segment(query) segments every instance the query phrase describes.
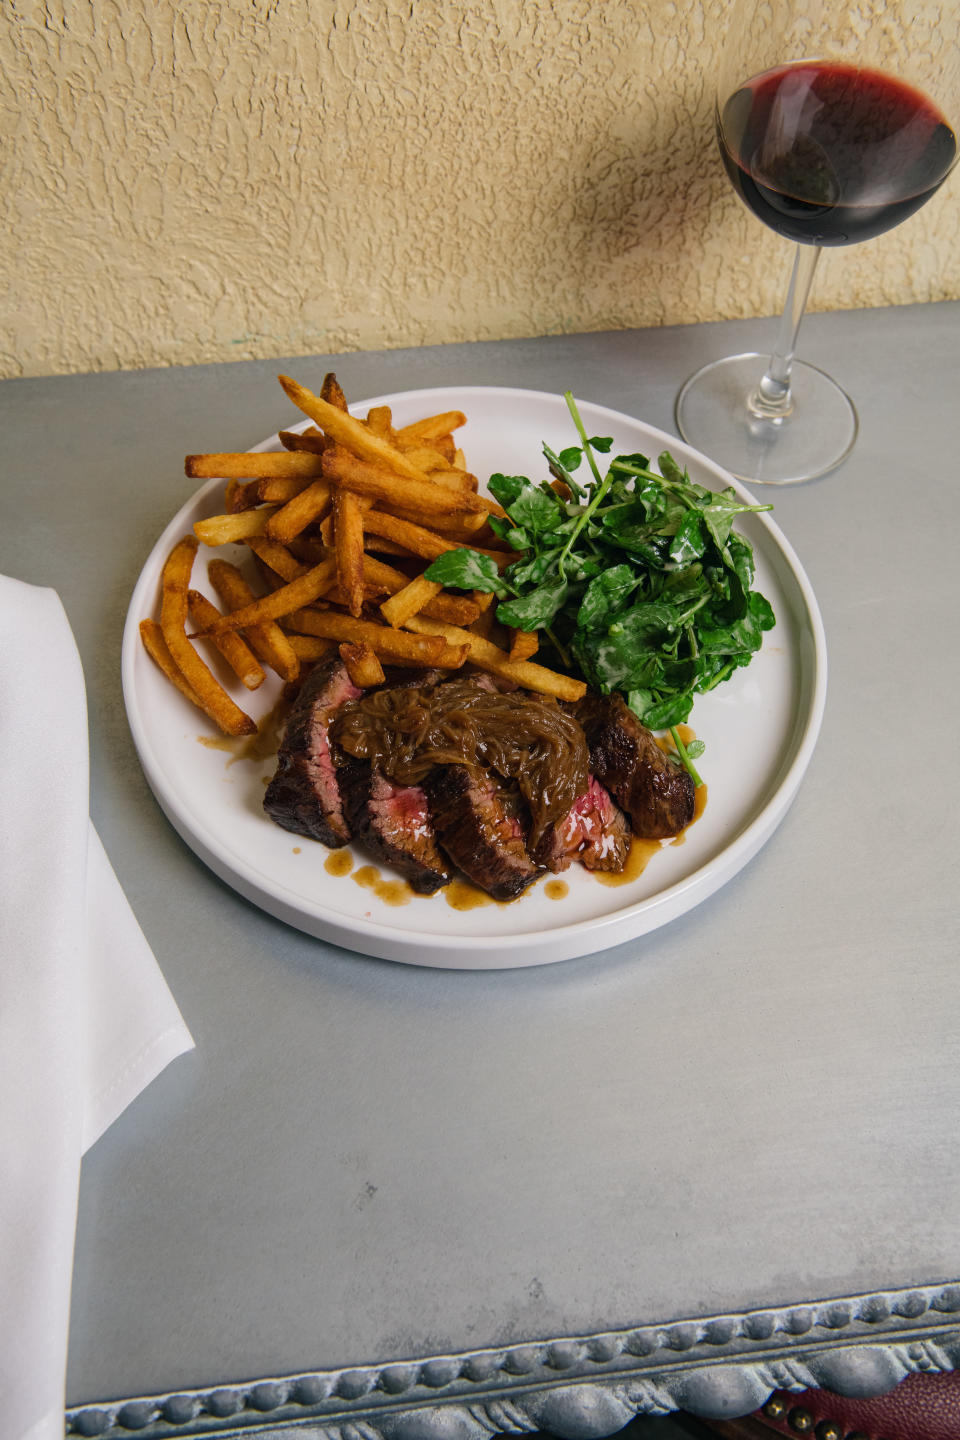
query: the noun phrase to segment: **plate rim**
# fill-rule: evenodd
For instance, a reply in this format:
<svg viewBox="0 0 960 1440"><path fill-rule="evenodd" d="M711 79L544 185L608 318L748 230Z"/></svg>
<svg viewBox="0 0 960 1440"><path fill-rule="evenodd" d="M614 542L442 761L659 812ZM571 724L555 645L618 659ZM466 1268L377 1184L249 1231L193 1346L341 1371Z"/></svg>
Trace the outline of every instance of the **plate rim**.
<svg viewBox="0 0 960 1440"><path fill-rule="evenodd" d="M206 480L177 510L149 549L132 592L124 625L121 655L121 676L125 711L142 771L160 808L179 835L211 871L252 904L316 939L340 945L360 955L436 969L507 969L549 964L594 954L630 940L639 940L705 901L750 862L778 827L794 800L819 738L826 703L827 651L823 621L813 587L794 548L768 511L754 514L798 590L813 641L810 665L810 693L802 726L789 742L789 763L750 821L721 851L687 875L642 900L615 907L603 915L526 932L486 936L405 930L358 917L341 918L256 872L242 856L235 856L199 815L185 818L152 748L137 702L134 662L139 652L139 623L151 608L142 602L157 578L152 572L157 556L183 528L183 517L223 486L223 479ZM660 447L706 471L720 487L731 487L749 504L761 503L742 482L683 440L625 412L578 397L577 404L598 418L640 427ZM563 404L563 394L521 387L445 385L386 393L349 403L352 414L376 405L435 401L438 396L518 399ZM257 454L281 448L277 432L247 449ZM311 423L306 418L283 429L300 431ZM469 408L451 402L442 408Z"/></svg>

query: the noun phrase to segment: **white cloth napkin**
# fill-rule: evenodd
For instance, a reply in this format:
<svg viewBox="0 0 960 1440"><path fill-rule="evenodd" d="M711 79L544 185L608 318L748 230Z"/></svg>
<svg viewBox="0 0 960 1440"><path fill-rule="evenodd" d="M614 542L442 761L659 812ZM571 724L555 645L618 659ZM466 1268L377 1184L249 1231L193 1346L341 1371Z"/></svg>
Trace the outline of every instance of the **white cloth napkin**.
<svg viewBox="0 0 960 1440"><path fill-rule="evenodd" d="M4 1435L13 1440L62 1440L70 1290L81 1156L155 1075L194 1044L89 818L87 713L81 661L57 593L0 575L0 1411Z"/></svg>

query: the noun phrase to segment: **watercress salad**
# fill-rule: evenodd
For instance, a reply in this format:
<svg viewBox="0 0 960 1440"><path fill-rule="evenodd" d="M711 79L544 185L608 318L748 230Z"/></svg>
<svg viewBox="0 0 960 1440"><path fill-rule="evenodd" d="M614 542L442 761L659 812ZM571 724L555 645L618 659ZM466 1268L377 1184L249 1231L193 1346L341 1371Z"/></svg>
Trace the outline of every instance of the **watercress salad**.
<svg viewBox="0 0 960 1440"><path fill-rule="evenodd" d="M670 729L682 761L699 784L692 762L703 750L702 741L685 747L675 727L688 718L696 695L711 690L752 659L775 620L771 604L753 587L753 547L731 527L739 514L772 509L771 505L746 505L731 487L717 493L695 484L666 451L658 457L658 475L643 454L616 455L603 475L596 459L612 450L611 438L588 438L571 392L564 397L582 443L556 454L544 443L543 450L554 483L498 473L490 477L489 490L510 518L491 517L492 529L519 555L501 574L494 559L467 548L448 551L429 566L425 576L449 587L493 592L497 597L496 619L508 626L538 632L562 669L579 674L600 693L620 691L641 722L653 730ZM575 479L585 458L592 479Z"/></svg>

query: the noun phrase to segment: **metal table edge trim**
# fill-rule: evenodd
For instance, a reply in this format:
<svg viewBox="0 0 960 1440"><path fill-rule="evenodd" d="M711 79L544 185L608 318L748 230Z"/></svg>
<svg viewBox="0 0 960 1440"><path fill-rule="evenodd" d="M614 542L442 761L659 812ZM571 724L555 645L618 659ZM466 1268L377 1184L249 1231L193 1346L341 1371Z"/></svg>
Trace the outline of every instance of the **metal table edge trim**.
<svg viewBox="0 0 960 1440"><path fill-rule="evenodd" d="M960 1367L960 1280L920 1287L568 1337L448 1355L228 1383L165 1394L83 1404L66 1411L66 1434L117 1440L246 1435L349 1440L489 1440L490 1435L541 1429L578 1440L611 1435L637 1417L682 1411L708 1419L730 1419L759 1409L774 1389L796 1391L821 1387L842 1395L865 1397L886 1393L912 1372L946 1372Z"/></svg>

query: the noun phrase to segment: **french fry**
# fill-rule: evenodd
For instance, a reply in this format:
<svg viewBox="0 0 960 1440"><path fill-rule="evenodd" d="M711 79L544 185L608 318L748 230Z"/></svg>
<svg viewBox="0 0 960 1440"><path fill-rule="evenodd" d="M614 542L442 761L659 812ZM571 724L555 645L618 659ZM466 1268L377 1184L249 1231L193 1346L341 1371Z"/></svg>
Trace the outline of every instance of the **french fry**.
<svg viewBox="0 0 960 1440"><path fill-rule="evenodd" d="M331 486L325 478L314 480L271 515L266 525L266 532L270 537L283 543L287 543L301 533L309 525L326 514L331 505Z"/></svg>
<svg viewBox="0 0 960 1440"><path fill-rule="evenodd" d="M274 477L256 481L258 500L262 503L285 505L302 493L313 483L309 479L300 477Z"/></svg>
<svg viewBox="0 0 960 1440"><path fill-rule="evenodd" d="M411 617L420 613L427 604L440 594L443 587L439 582L429 581L421 574L381 604L380 609L388 624L395 628L402 628Z"/></svg>
<svg viewBox="0 0 960 1440"><path fill-rule="evenodd" d="M375 535L365 535L365 549L367 553L374 552L379 555L384 555L399 559L404 558L409 558L409 551L404 547L388 539Z"/></svg>
<svg viewBox="0 0 960 1440"><path fill-rule="evenodd" d="M378 463L392 473L414 481L424 481L424 473L406 460L405 456L386 440L367 427L364 423L322 397L316 395L289 377L281 375L278 379L288 398L332 440L362 459Z"/></svg>
<svg viewBox="0 0 960 1440"><path fill-rule="evenodd" d="M329 449L323 457L324 476L361 495L367 496L380 503L419 511L425 518L476 511L505 515L496 502L465 488L448 488L419 471L413 476L399 477L388 468L367 458L361 458L338 444Z"/></svg>
<svg viewBox="0 0 960 1440"><path fill-rule="evenodd" d="M419 445L444 437L466 424L467 417L462 411L454 410L419 419L396 430L397 443L403 445Z"/></svg>
<svg viewBox="0 0 960 1440"><path fill-rule="evenodd" d="M309 479L301 477L282 477L278 477L240 481L235 479L228 481L225 493L226 510L231 513L249 508L262 503L285 504L305 489L310 483Z"/></svg>
<svg viewBox="0 0 960 1440"><path fill-rule="evenodd" d="M470 625L482 609L475 594L469 597L443 593L438 593L424 605L422 613L428 617L463 626ZM379 586L381 593L392 595L404 589L410 582L410 577L368 554L364 561L365 584L369 593L373 586Z"/></svg>
<svg viewBox="0 0 960 1440"><path fill-rule="evenodd" d="M382 659L390 663L423 667L439 664L450 648L442 634L413 635L408 631L397 631L389 627L336 612L304 609L286 616L284 622L287 629L294 632L342 642L365 643Z"/></svg>
<svg viewBox="0 0 960 1440"><path fill-rule="evenodd" d="M235 479L229 479L225 488L225 507L227 512L232 513L251 508L260 503L259 480L242 481Z"/></svg>
<svg viewBox="0 0 960 1440"><path fill-rule="evenodd" d="M274 621L267 621L250 627L244 632L247 643L261 661L268 665L286 681L296 680L299 676L300 662L286 635ZM251 603L256 598L241 572L229 562L216 558L208 563L208 576L210 583L228 610L233 611Z"/></svg>
<svg viewBox="0 0 960 1440"><path fill-rule="evenodd" d="M148 618L140 621L139 632L145 649L169 681L193 704L200 707L201 703L196 694L174 662L163 636L161 626L157 621Z"/></svg>
<svg viewBox="0 0 960 1440"><path fill-rule="evenodd" d="M456 467L444 464L431 471L430 478L434 483L442 485L449 489L456 491L470 490L476 492L478 485L477 477L468 472L465 468Z"/></svg>
<svg viewBox="0 0 960 1440"><path fill-rule="evenodd" d="M345 594L337 584L317 603L315 608L320 609L338 608L349 614ZM383 583L376 583L364 582L364 601L373 603L380 600L390 592Z"/></svg>
<svg viewBox="0 0 960 1440"><path fill-rule="evenodd" d="M275 452L240 452L188 455L184 461L185 474L191 478L251 479L285 477L313 478L321 474L321 456L283 450Z"/></svg>
<svg viewBox="0 0 960 1440"><path fill-rule="evenodd" d="M262 506L255 509L244 510L236 513L216 515L195 523L193 528L196 538L204 544L211 547L237 542L265 532L268 520L275 511L275 507Z"/></svg>
<svg viewBox="0 0 960 1440"><path fill-rule="evenodd" d="M265 678L265 673L252 651L241 636L232 631L213 637L213 642L224 659L247 689L256 690ZM220 612L206 596L193 588L188 593L188 614L192 624L200 630L210 626L220 617Z"/></svg>
<svg viewBox="0 0 960 1440"><path fill-rule="evenodd" d="M404 451L409 461L420 467L433 478L434 472L448 470L451 466L456 452L452 437L445 437L449 444L439 441L410 448ZM476 489L476 482L470 488ZM464 466L459 468L466 470Z"/></svg>
<svg viewBox="0 0 960 1440"><path fill-rule="evenodd" d="M257 558L277 574L285 583L303 576L312 565L319 563L324 556L320 555L305 563L294 555L288 547L265 536L248 537L247 546Z"/></svg>
<svg viewBox="0 0 960 1440"><path fill-rule="evenodd" d="M216 637L230 631L243 630L280 619L292 611L305 607L321 596L336 582L336 560L331 557L266 596L253 599L239 607L219 616L199 633L205 636Z"/></svg>
<svg viewBox="0 0 960 1440"><path fill-rule="evenodd" d="M371 431L389 440L392 434L392 414L390 406L376 406L369 410L366 419L366 424Z"/></svg>
<svg viewBox="0 0 960 1440"><path fill-rule="evenodd" d="M479 616L479 608L471 598L445 592L437 595L425 605L420 613L429 618L443 621L447 623L463 627L471 625Z"/></svg>
<svg viewBox="0 0 960 1440"><path fill-rule="evenodd" d="M319 397L329 404L342 411L346 412L348 408L346 397L334 371L324 375Z"/></svg>
<svg viewBox="0 0 960 1440"><path fill-rule="evenodd" d="M327 444L326 439L314 425L302 431L293 431L283 430L279 432L278 438L285 449L293 451L306 451L317 454L322 454Z"/></svg>
<svg viewBox="0 0 960 1440"><path fill-rule="evenodd" d="M364 532L381 535L403 547L411 554L430 561L451 550L462 548L455 541L447 539L423 527L375 508L364 513ZM504 566L516 559L516 552L496 552L489 550L479 550Z"/></svg>
<svg viewBox="0 0 960 1440"><path fill-rule="evenodd" d="M198 545L196 537L188 534L174 546L163 567L160 623L163 637L172 660L193 692L200 707L224 733L231 735L251 734L256 731L255 722L239 708L213 675L187 638L188 598L192 568Z"/></svg>
<svg viewBox="0 0 960 1440"><path fill-rule="evenodd" d="M539 638L536 632L513 630L510 633L510 643L509 658L513 661L530 659L539 650Z"/></svg>
<svg viewBox="0 0 960 1440"><path fill-rule="evenodd" d="M437 516L432 518L431 523L438 533L458 544L474 547L474 541L480 539L481 535L488 540L494 538L488 530L487 517L480 512L462 513L452 516ZM416 523L422 518L412 512L393 507L393 512L400 518Z"/></svg>
<svg viewBox="0 0 960 1440"><path fill-rule="evenodd" d="M477 618L468 627L473 634L485 640L492 640L495 632L500 628L497 624L493 607L489 607L480 611Z"/></svg>
<svg viewBox="0 0 960 1440"><path fill-rule="evenodd" d="M352 616L359 618L362 610L364 595L364 538L362 509L355 495L346 491L335 493L333 500L333 525L337 580L344 597L345 606Z"/></svg>
<svg viewBox="0 0 960 1440"><path fill-rule="evenodd" d="M293 558L306 566L317 564L326 557L331 547L324 544L320 535L311 534L296 536L285 548Z"/></svg>
<svg viewBox="0 0 960 1440"><path fill-rule="evenodd" d="M310 663L327 657L333 652L336 643L334 640L296 633L288 633L287 638L293 651L301 662Z"/></svg>
<svg viewBox="0 0 960 1440"><path fill-rule="evenodd" d="M365 643L343 642L339 646L339 654L344 663L353 684L362 689L369 688L384 683L385 675L381 661L369 645Z"/></svg>
<svg viewBox="0 0 960 1440"><path fill-rule="evenodd" d="M452 645L466 644L469 648L469 660L479 667L501 675L528 689L566 701L576 701L582 698L587 688L585 683L555 672L528 660L512 660L507 652L475 633L439 622L416 616L407 621L407 628L419 635L441 635Z"/></svg>

